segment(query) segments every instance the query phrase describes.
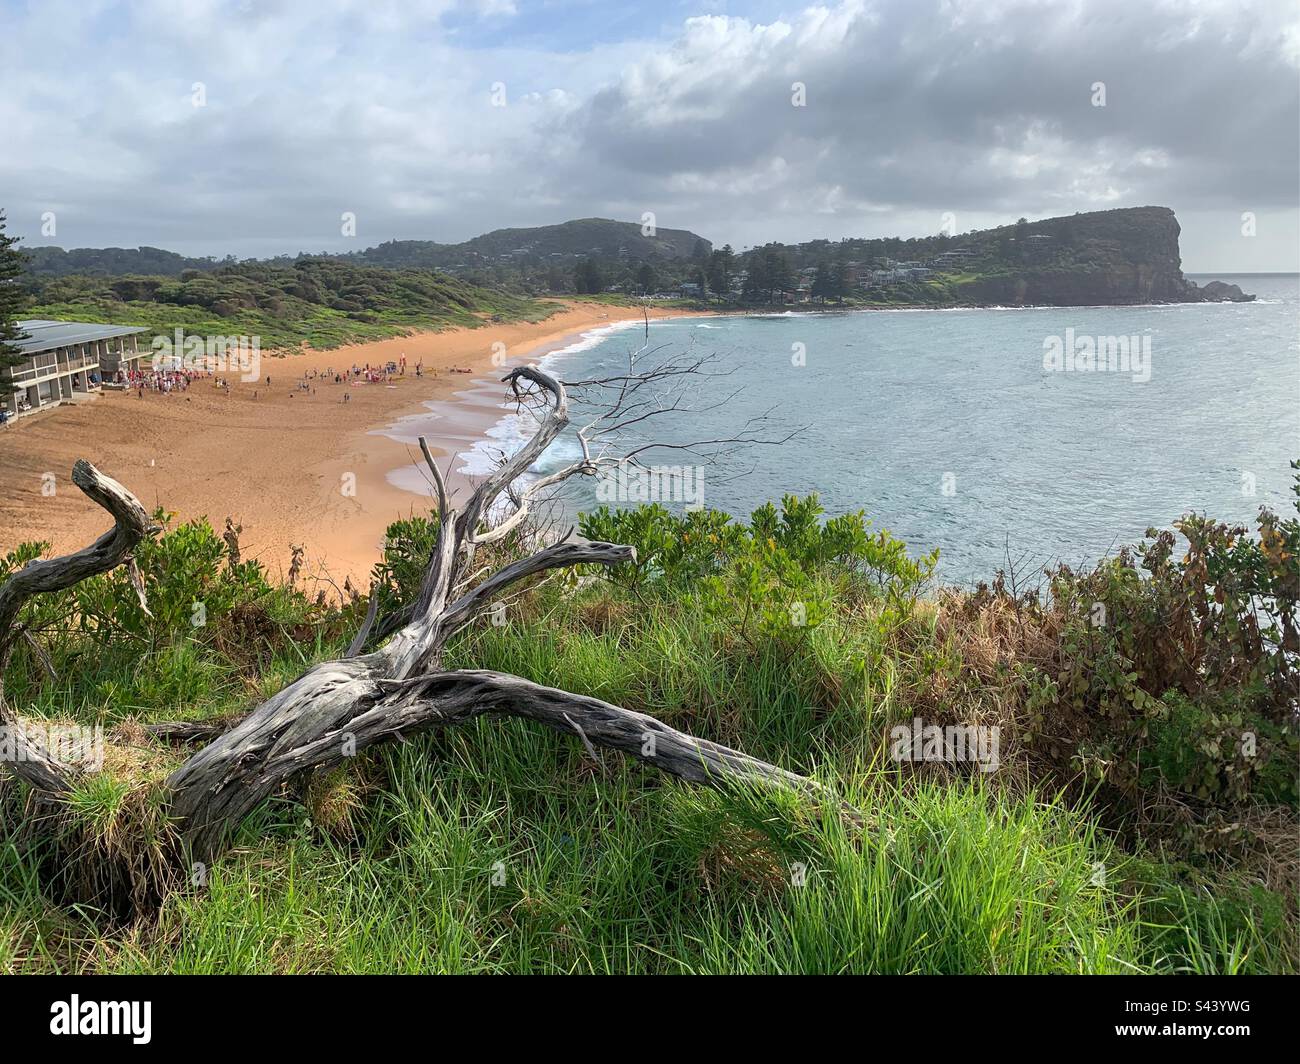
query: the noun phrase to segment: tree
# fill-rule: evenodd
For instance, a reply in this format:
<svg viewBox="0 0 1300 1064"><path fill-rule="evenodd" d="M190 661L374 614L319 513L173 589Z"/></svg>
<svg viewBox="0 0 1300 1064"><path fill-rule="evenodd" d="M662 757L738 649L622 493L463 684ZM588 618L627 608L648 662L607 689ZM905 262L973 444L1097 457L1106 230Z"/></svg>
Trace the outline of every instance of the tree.
<svg viewBox="0 0 1300 1064"><path fill-rule="evenodd" d="M654 267L649 263L643 263L637 272L637 282L641 290L642 294L651 294L657 290L657 276Z"/></svg>
<svg viewBox="0 0 1300 1064"><path fill-rule="evenodd" d="M768 302L772 302L793 286L793 279L787 256L775 245L771 245L763 249L763 268L768 296Z"/></svg>
<svg viewBox="0 0 1300 1064"><path fill-rule="evenodd" d="M847 268L843 262L828 263L822 262L817 265L811 289L812 298L833 299L840 303L848 292Z"/></svg>
<svg viewBox="0 0 1300 1064"><path fill-rule="evenodd" d="M5 235L6 220L4 212L0 210L0 399L6 398L17 390L4 371L15 367L23 361L16 344L24 335L17 325L19 315L28 302L28 298L20 283L24 270L24 255L16 248L19 238Z"/></svg>
<svg viewBox="0 0 1300 1064"><path fill-rule="evenodd" d="M750 258L748 269L742 292L743 298L748 301L770 300L770 286L768 282L767 262L761 253L755 252Z"/></svg>
<svg viewBox="0 0 1300 1064"><path fill-rule="evenodd" d="M592 754L597 746L619 750L660 771L693 783L779 790L834 809L858 826L864 819L820 784L727 747L680 732L648 715L499 672L477 669L447 669L442 660L449 639L536 577L577 566L616 566L637 560L631 546L572 539L570 533L500 568L482 564L481 547L506 540L564 481L631 464L640 469L639 452L671 446L708 459L725 454L727 445L786 442L754 438L751 433L678 445L650 444L611 454L627 424L687 407L664 391L674 385L685 395L706 358L661 363L652 370L566 384L535 366L517 367L503 378L516 402L531 411L538 425L532 438L475 486L461 508L453 507L444 476L421 437L419 441L435 492L436 532L415 600L380 617L381 596L373 588L366 616L343 657L314 666L184 760L162 783L172 849L166 869L154 870L160 891L221 854L246 816L268 799L304 782L313 772L330 771L370 746L492 715L529 718L581 741ZM11 653L30 634L22 622L28 599L73 587L86 578L126 564L143 607L148 595L132 559L139 543L159 531L134 495L81 459L73 468L72 483L113 516L114 528L86 548L66 556L30 562L0 583L0 719L15 752L3 765L32 789L36 805L54 811L76 795L77 772L42 748L4 697L3 679ZM582 456L526 483L520 480L571 425L570 390L577 392L584 407L604 411L576 430ZM184 742L213 735L191 722L148 725L154 737ZM505 504L509 515L489 523Z"/></svg>
<svg viewBox="0 0 1300 1064"><path fill-rule="evenodd" d="M707 277L709 290L721 297L727 296L730 291L731 275L734 258L734 253L730 245L726 245L721 249L713 252L710 258Z"/></svg>
<svg viewBox="0 0 1300 1064"><path fill-rule="evenodd" d="M547 266L544 276L544 287L551 292L565 292L572 286L572 277L559 265Z"/></svg>
<svg viewBox="0 0 1300 1064"><path fill-rule="evenodd" d="M831 272L831 283L832 287L831 294L837 302L841 302L849 294L850 288L848 277L849 273L848 267L843 261L834 263Z"/></svg>
<svg viewBox="0 0 1300 1064"><path fill-rule="evenodd" d="M576 292L583 294L597 294L603 290L603 279L599 266L593 258L587 258L576 267L574 273L574 281Z"/></svg>
<svg viewBox="0 0 1300 1064"><path fill-rule="evenodd" d="M824 262L819 262L816 267L810 293L814 300L819 299L823 301L835 295L835 287L831 268Z"/></svg>

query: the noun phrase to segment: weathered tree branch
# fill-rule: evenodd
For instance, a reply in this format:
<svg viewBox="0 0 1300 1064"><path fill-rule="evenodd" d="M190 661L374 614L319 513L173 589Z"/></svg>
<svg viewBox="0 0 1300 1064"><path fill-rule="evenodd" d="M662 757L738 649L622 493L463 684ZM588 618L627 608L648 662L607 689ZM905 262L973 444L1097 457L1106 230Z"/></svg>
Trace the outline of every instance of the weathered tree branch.
<svg viewBox="0 0 1300 1064"><path fill-rule="evenodd" d="M593 698L539 685L512 675L482 669L425 674L405 682L387 682L373 677L322 696L334 700L346 688L353 713L319 718L315 735L293 728L272 746L272 756L255 760L256 771L239 774L237 786L227 786L219 771L207 773L201 786L193 785L195 765L212 747L191 759L173 778L176 793L195 792L212 798L177 810L189 818L187 833L199 857L218 853L229 827L303 771L336 768L364 749L387 740L462 723L484 714L530 719L582 740L585 745L617 750L678 779L721 788L737 785L790 790L820 805L837 809L850 821L861 824L861 815L814 781L722 745L678 731L655 718ZM243 760L233 749L213 763L221 766ZM251 745L243 746L247 756L254 753Z"/></svg>
<svg viewBox="0 0 1300 1064"><path fill-rule="evenodd" d="M16 621L24 604L35 595L63 591L90 577L132 561L132 553L141 540L157 531L140 502L118 482L104 475L83 459L73 464L72 479L79 489L115 517L114 527L88 547L61 557L33 560L0 585L0 726L9 730L15 760L7 763L14 774L41 792L57 796L70 788L70 769L56 761L26 732L5 697L3 674L18 638L27 633ZM53 671L48 659L41 651L38 656L47 670Z"/></svg>
<svg viewBox="0 0 1300 1064"><path fill-rule="evenodd" d="M445 643L512 589L540 573L587 564L610 566L636 560L631 546L563 539L486 575L474 569L475 547L503 538L523 521L537 492L616 460L591 452L591 441L678 406L641 392L656 374L584 383L618 390L611 414L623 413L601 428L598 420L579 432L584 458L520 491L515 484L569 424L569 401L564 383L532 366L514 369L504 379L520 402L545 402L534 437L476 486L463 508L452 508L443 475L422 438L419 443L437 492L439 531L414 603L386 618L378 618L379 589L373 588L366 617L343 658L315 666L228 729L178 723L151 727L157 738L187 740L216 735L165 780L172 815L194 855L207 861L217 855L244 816L300 774L336 766L367 747L392 738L459 723L485 713L527 718L579 739L591 754L599 747L621 751L672 776L695 783L789 788L818 803L836 800L818 783L724 746L685 734L653 718L596 699L541 686L515 676L485 671L439 671ZM115 529L81 552L49 562L33 562L0 588L0 669L12 644L17 611L30 595L61 589L128 560L136 544L153 529L138 502L122 487L78 461L73 480L118 519ZM35 788L54 793L68 785L58 766L37 761L23 776ZM516 511L491 530L484 527L499 495L506 492ZM690 370L673 364L660 372L667 378ZM368 640L387 638L379 648L363 654Z"/></svg>
<svg viewBox="0 0 1300 1064"><path fill-rule="evenodd" d="M0 585L0 648L7 646L14 636L14 623L23 603L36 594L56 592L71 587L93 575L108 571L127 561L140 540L156 531L142 505L129 491L116 481L102 474L83 458L74 464L72 479L80 490L114 517L116 525L91 545L71 554L51 559L34 559Z"/></svg>

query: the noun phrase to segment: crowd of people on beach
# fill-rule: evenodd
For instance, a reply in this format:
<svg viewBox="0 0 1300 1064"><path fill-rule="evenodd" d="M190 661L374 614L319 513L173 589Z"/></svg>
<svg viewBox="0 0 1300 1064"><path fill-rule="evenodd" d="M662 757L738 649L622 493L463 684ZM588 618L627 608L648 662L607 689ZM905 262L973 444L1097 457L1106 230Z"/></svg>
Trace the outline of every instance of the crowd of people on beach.
<svg viewBox="0 0 1300 1064"><path fill-rule="evenodd" d="M213 377L212 373L205 371L185 369L175 369L167 370L151 368L147 370L118 370L115 382L130 391L135 391L142 400L146 391L169 395L174 392L186 392L194 381Z"/></svg>
<svg viewBox="0 0 1300 1064"><path fill-rule="evenodd" d="M142 400L147 392L165 395L187 391L199 379L210 379L215 389L230 396L232 379L209 371L190 369L167 369L152 367L138 370L119 370L113 382L128 391L134 391ZM328 384L356 386L366 384L387 384L406 375L408 364L404 354L397 359L381 364L368 363L337 369L331 368L308 370L293 381L289 397L317 394L317 384ZM257 381L251 397L255 400L272 389L272 375ZM426 376L422 359L414 364L414 374L418 379ZM345 391L339 401L345 403L351 402L351 394ZM453 368L449 371L468 373L470 369ZM435 369L431 375L436 378L439 374Z"/></svg>

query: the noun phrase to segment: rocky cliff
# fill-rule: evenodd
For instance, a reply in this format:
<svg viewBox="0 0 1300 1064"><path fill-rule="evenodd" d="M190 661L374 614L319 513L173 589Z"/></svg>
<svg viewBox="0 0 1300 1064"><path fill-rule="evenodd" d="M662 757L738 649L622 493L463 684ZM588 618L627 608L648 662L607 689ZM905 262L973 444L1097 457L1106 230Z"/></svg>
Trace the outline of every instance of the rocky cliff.
<svg viewBox="0 0 1300 1064"><path fill-rule="evenodd" d="M1235 285L1215 281L1201 287L1183 277L1179 247L1180 228L1172 210L1162 207L1141 207L1073 215L983 231L958 240L955 245L968 251L967 269L971 275L961 286L962 296L979 303L1066 305L1132 304L1160 302L1243 301L1253 300Z"/></svg>

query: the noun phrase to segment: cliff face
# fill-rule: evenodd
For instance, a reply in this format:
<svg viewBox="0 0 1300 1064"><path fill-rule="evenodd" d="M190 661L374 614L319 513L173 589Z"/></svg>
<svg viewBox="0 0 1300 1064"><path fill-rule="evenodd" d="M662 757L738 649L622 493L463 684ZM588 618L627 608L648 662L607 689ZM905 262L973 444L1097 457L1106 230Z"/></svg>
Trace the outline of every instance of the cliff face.
<svg viewBox="0 0 1300 1064"><path fill-rule="evenodd" d="M980 258L976 277L962 286L963 295L981 303L1071 305L1250 300L1237 286L1214 281L1202 288L1182 276L1179 247L1180 228L1172 210L1162 207L1142 207L1081 214L976 233L968 245Z"/></svg>

